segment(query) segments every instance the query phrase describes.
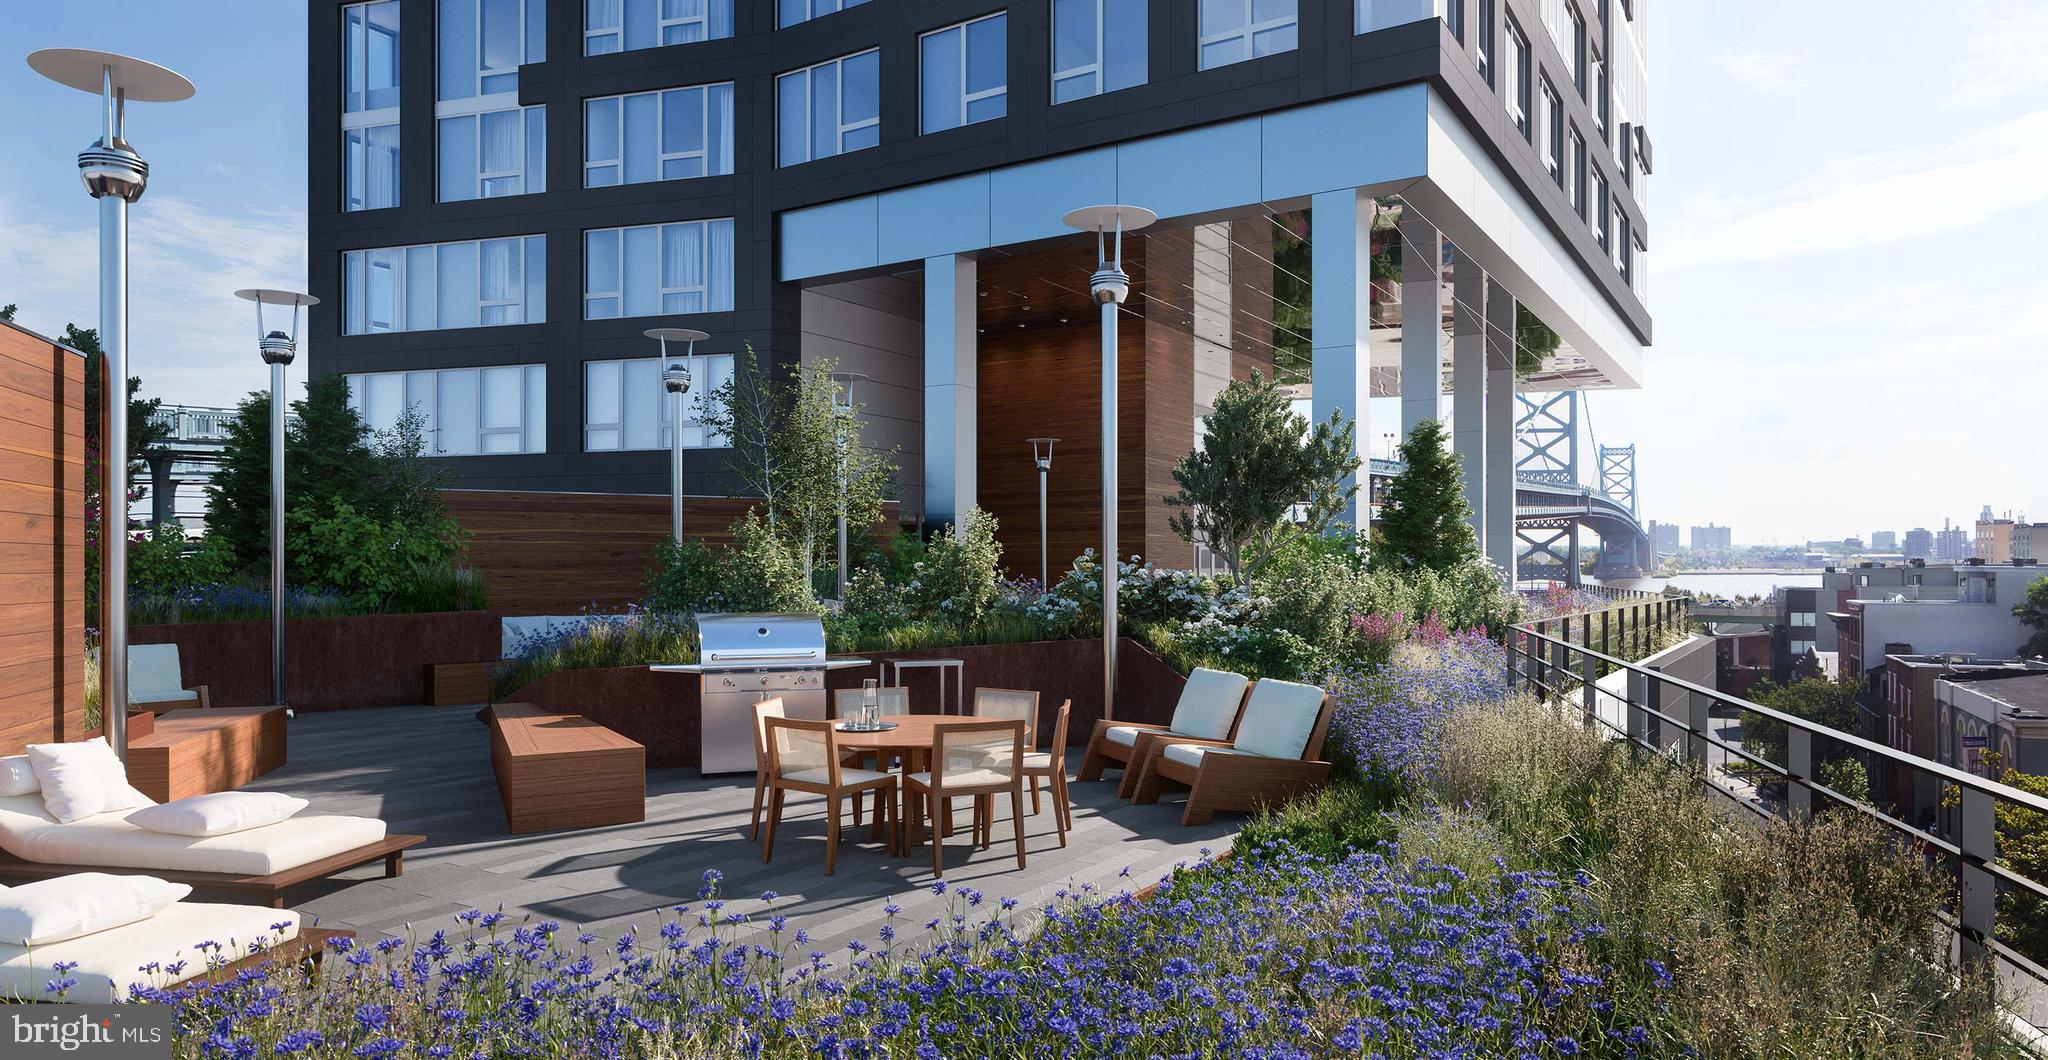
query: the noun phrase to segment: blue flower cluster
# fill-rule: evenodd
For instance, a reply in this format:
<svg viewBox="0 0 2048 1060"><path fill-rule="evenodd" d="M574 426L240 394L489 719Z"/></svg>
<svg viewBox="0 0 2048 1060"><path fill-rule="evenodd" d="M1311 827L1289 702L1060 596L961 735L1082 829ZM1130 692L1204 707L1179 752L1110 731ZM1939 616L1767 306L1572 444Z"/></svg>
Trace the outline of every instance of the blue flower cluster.
<svg viewBox="0 0 2048 1060"><path fill-rule="evenodd" d="M1380 667L1353 666L1335 671L1326 685L1339 702L1331 730L1335 745L1362 770L1415 781L1426 777L1432 763L1436 737L1445 716L1461 708L1501 700L1506 694L1506 653L1502 645L1475 630L1428 638L1411 637Z"/></svg>

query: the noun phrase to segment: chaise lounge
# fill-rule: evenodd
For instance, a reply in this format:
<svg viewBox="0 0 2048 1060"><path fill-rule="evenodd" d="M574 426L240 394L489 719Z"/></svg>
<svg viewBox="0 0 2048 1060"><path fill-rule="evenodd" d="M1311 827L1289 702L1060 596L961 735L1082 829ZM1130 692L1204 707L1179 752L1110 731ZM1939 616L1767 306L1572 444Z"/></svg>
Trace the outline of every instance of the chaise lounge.
<svg viewBox="0 0 2048 1060"><path fill-rule="evenodd" d="M1253 687L1231 743L1214 741L1161 741L1144 764L1132 796L1137 804L1155 803L1167 782L1188 787L1189 793L1181 824L1207 824L1216 810L1249 811L1280 802L1323 784L1332 769L1331 763L1320 760L1335 706L1334 698L1315 686L1264 678Z"/></svg>
<svg viewBox="0 0 2048 1060"><path fill-rule="evenodd" d="M1226 742L1235 734L1250 681L1240 674L1198 667L1189 676L1167 725L1097 720L1077 780L1097 781L1105 768L1121 767L1125 771L1117 794L1130 798L1145 761L1168 739Z"/></svg>

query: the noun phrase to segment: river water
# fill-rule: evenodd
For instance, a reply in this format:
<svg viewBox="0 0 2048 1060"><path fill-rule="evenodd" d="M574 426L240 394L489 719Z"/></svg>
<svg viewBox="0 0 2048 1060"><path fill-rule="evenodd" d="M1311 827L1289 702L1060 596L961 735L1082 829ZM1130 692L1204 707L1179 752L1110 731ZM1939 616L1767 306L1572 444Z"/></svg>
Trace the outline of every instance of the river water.
<svg viewBox="0 0 2048 1060"><path fill-rule="evenodd" d="M1767 596L1777 587L1818 587L1821 583L1821 571L1731 571L1727 572L1684 572L1668 577L1648 577L1610 580L1603 583L1614 587L1659 592L1668 586L1712 597Z"/></svg>

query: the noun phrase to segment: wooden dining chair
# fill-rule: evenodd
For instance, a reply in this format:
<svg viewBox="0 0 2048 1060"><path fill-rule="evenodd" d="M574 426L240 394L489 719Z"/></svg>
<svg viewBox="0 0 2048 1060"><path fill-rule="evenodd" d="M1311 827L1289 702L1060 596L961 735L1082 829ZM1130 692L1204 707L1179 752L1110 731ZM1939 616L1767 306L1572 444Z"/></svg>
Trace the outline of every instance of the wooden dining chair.
<svg viewBox="0 0 2048 1060"><path fill-rule="evenodd" d="M766 719L786 717L784 701L779 697L772 697L757 702L754 706L755 755L757 776L753 800L752 819L749 837L750 841L758 841L760 837L760 826L764 797L767 790L770 773L769 758L767 747Z"/></svg>
<svg viewBox="0 0 2048 1060"><path fill-rule="evenodd" d="M905 778L905 802L916 801L907 818L910 824L909 846L922 840L922 823L929 817L933 825L931 840L935 877L943 878L943 837L939 822L950 816L951 798L968 796L974 803L974 838L984 850L990 845L995 794L1009 794L1019 869L1026 867L1022 806L1024 753L1023 722L995 719L953 722L939 726L935 732L930 771L914 773Z"/></svg>
<svg viewBox="0 0 2048 1060"><path fill-rule="evenodd" d="M977 687L974 694L973 715L981 717L1020 720L1025 724L1023 744L1028 753L1036 748L1039 693L1035 691ZM1030 789L1033 816L1040 812L1040 798L1036 787L1027 785Z"/></svg>
<svg viewBox="0 0 2048 1060"><path fill-rule="evenodd" d="M1066 832L1072 828L1071 807L1065 767L1066 741L1071 699L1062 703L1057 711L1050 750L1044 751L1027 751L1024 757L1024 775L1032 797L1034 814L1039 810L1038 782L1043 779L1049 782L1060 846L1066 847Z"/></svg>
<svg viewBox="0 0 2048 1060"><path fill-rule="evenodd" d="M898 780L896 774L845 767L833 721L767 717L764 722L769 763L768 825L763 842L763 863L771 860L776 829L782 815L786 794L791 791L822 795L827 801L827 841L825 871L830 876L836 868L836 852L841 830L840 801L843 796L873 790L881 801L876 814L887 816L893 824L900 825L897 807ZM897 827L889 827L887 840L892 853L898 852Z"/></svg>
<svg viewBox="0 0 2048 1060"><path fill-rule="evenodd" d="M910 713L909 690L901 686L886 686L877 689L877 704L880 715L897 715ZM863 688L847 688L835 690L834 716L843 722L852 719L862 704ZM848 751L847 763L884 772L890 767L890 763L883 761L880 753L872 750ZM863 796L857 793L852 799L854 824L861 825L863 817Z"/></svg>

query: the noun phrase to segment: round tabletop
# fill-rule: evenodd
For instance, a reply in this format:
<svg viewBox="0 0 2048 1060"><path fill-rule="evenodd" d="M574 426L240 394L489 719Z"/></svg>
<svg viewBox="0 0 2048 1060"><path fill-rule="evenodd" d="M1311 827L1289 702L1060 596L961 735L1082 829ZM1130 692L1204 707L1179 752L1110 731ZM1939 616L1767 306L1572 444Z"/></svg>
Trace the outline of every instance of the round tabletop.
<svg viewBox="0 0 2048 1060"><path fill-rule="evenodd" d="M869 732L835 731L837 745L842 749L877 750L900 750L933 747L938 728L950 723L987 721L982 717L932 714L884 715L878 720L895 724L895 728Z"/></svg>

